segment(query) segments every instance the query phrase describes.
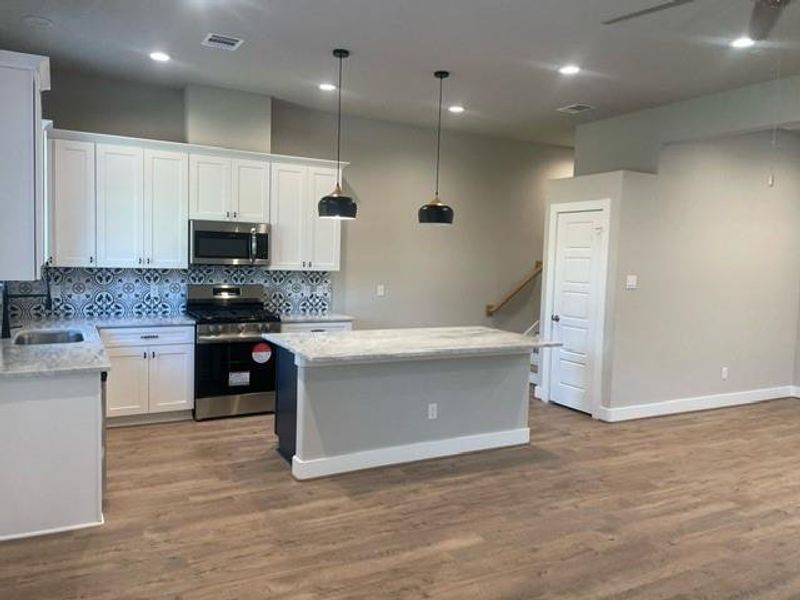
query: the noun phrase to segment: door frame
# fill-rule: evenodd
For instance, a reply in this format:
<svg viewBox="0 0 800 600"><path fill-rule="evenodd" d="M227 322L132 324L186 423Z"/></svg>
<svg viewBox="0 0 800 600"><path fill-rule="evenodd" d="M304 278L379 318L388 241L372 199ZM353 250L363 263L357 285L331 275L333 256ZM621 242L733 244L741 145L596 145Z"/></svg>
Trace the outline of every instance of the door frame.
<svg viewBox="0 0 800 600"><path fill-rule="evenodd" d="M607 293L609 272L611 208L612 203L610 198L593 200L550 204L548 214L547 246L545 250L545 270L541 320L542 326L540 335L542 339L553 339L553 324L550 317L553 313L555 285L555 266L558 218L561 213L601 212L603 225L600 253L598 301L595 311L594 318L597 327L594 346L587 362L591 369L592 383L590 387L591 401L591 416L599 419L602 400ZM553 351L545 350L543 354L541 386L537 386L537 397L544 402L550 402L551 367Z"/></svg>

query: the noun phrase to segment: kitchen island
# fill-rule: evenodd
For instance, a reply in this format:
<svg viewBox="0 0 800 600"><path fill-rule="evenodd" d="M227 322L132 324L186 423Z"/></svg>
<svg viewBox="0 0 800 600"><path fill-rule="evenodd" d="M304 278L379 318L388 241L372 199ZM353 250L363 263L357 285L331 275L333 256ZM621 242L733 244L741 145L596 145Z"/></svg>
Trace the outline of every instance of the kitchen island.
<svg viewBox="0 0 800 600"><path fill-rule="evenodd" d="M557 345L522 335L483 327L453 327L408 329L347 331L324 333L264 334L265 339L277 347L276 411L275 428L279 440L278 451L290 463L294 478L307 479L362 469L495 448L529 443L528 412L530 358L533 348Z"/></svg>

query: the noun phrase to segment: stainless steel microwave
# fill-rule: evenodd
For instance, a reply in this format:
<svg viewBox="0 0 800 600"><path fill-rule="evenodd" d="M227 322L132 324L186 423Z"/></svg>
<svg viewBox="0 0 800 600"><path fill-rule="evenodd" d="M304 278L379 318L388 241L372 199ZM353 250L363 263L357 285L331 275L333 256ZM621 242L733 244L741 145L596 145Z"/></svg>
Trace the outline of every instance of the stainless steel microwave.
<svg viewBox="0 0 800 600"><path fill-rule="evenodd" d="M221 221L211 221L191 220L189 235L189 255L191 264L253 265L268 266L270 255L270 226L264 223L248 223Z"/></svg>

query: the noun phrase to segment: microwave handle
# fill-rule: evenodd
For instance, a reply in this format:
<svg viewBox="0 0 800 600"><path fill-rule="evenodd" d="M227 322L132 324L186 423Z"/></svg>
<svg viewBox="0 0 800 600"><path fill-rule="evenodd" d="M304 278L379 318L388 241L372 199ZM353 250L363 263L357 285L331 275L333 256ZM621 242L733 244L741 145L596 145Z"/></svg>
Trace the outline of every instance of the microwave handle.
<svg viewBox="0 0 800 600"><path fill-rule="evenodd" d="M250 258L251 262L255 262L257 255L257 237L255 228L251 228L250 232L251 236L250 245Z"/></svg>

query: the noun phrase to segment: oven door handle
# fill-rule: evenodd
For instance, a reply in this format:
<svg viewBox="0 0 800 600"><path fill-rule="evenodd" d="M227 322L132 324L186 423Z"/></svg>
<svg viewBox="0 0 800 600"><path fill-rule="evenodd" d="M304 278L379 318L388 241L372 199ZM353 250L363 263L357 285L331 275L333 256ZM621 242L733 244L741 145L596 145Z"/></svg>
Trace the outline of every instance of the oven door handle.
<svg viewBox="0 0 800 600"><path fill-rule="evenodd" d="M257 236L255 228L251 228L250 231L250 256L249 256L251 263L255 263L257 256Z"/></svg>
<svg viewBox="0 0 800 600"><path fill-rule="evenodd" d="M260 335L253 335L224 334L220 335L199 335L195 338L198 345L205 344L242 343L252 343L263 342L264 338Z"/></svg>

